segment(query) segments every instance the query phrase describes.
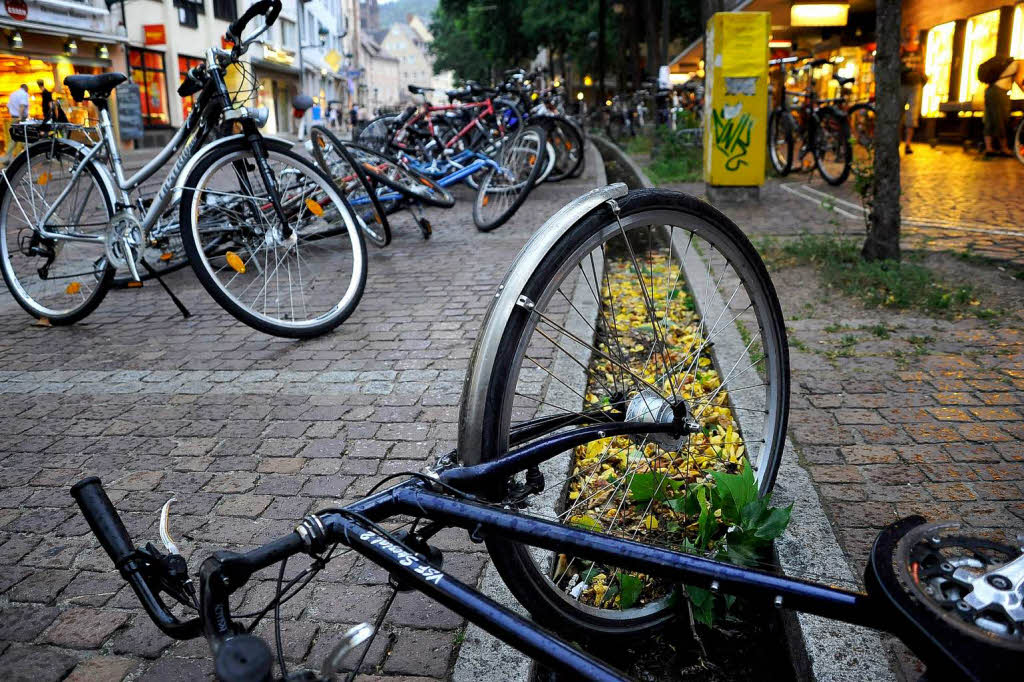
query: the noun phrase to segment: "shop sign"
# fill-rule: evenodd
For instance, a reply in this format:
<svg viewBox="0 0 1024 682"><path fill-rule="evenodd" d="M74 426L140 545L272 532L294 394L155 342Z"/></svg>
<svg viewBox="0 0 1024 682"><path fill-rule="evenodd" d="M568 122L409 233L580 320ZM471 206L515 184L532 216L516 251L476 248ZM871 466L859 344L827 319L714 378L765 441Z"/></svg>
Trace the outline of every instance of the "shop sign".
<svg viewBox="0 0 1024 682"><path fill-rule="evenodd" d="M8 15L13 19L20 21L26 20L28 15L28 7L25 0L5 0L5 8Z"/></svg>
<svg viewBox="0 0 1024 682"><path fill-rule="evenodd" d="M143 138L143 121L140 92L140 87L136 83L130 82L117 86L116 91L116 97L119 133L122 140L138 140Z"/></svg>
<svg viewBox="0 0 1024 682"><path fill-rule="evenodd" d="M143 25L144 37L144 45L162 45L166 44L166 37L165 26L162 24L152 24L148 25Z"/></svg>

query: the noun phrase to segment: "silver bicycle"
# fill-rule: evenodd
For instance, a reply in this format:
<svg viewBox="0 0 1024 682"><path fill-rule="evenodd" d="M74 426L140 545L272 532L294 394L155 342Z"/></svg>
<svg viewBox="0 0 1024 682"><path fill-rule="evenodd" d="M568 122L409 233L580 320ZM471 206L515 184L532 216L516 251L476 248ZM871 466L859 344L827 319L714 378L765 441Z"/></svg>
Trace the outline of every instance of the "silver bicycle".
<svg viewBox="0 0 1024 682"><path fill-rule="evenodd" d="M53 126L21 125L29 144L4 172L0 190L0 267L10 292L26 311L53 324L72 324L96 310L120 269L138 282L146 271L155 271L145 257L169 241L176 211L180 245L199 279L211 296L237 319L265 333L296 338L316 336L339 326L355 309L366 282L366 248L354 214L331 180L309 159L292 151L290 142L260 135L267 111L243 105L256 86L250 67L239 60L251 44L276 20L281 0L261 0L230 26L226 37L235 45L230 51L210 47L202 63L188 72L178 94L196 97L196 104L182 127L156 157L127 179L107 109L110 92L128 77L119 73L68 76L64 82L76 101L91 100L99 111L99 142L90 145L60 134ZM139 187L178 154L156 195L147 202L138 196ZM245 40L239 38L246 25L257 15L265 16L265 25Z"/></svg>

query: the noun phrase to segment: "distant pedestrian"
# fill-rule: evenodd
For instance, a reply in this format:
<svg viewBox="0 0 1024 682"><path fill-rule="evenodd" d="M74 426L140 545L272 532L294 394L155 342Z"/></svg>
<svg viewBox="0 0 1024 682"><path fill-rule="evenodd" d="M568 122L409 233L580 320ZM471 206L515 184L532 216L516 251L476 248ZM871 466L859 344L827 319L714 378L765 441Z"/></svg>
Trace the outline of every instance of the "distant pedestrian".
<svg viewBox="0 0 1024 682"><path fill-rule="evenodd" d="M905 111L904 125L905 129L905 154L913 154L912 143L914 132L919 123L920 105L923 86L928 79L924 69L923 48L918 38L918 29L916 25L910 24L906 28L900 52L901 64L901 92L903 107Z"/></svg>
<svg viewBox="0 0 1024 682"><path fill-rule="evenodd" d="M358 123L358 117L359 113L358 106L359 105L353 104L349 112L351 127L354 134Z"/></svg>
<svg viewBox="0 0 1024 682"><path fill-rule="evenodd" d="M331 106L329 110L329 127L333 129L337 129L339 122L339 117L338 110L336 106Z"/></svg>
<svg viewBox="0 0 1024 682"><path fill-rule="evenodd" d="M42 107L42 117L44 121L50 121L53 117L53 93L45 87L45 83L42 79L38 79L36 82L40 90L41 103Z"/></svg>
<svg viewBox="0 0 1024 682"><path fill-rule="evenodd" d="M27 83L12 92L8 99L7 107L12 121L23 121L28 118L30 102ZM6 154L0 162L4 166L9 165L13 158L24 149L23 140L15 139L4 131L7 142Z"/></svg>
<svg viewBox="0 0 1024 682"><path fill-rule="evenodd" d="M977 74L980 81L987 84L984 94L984 125L985 157L1000 156L1013 156L1012 152L1008 145L1007 134L1007 124L1010 116L1011 106L1009 92L1015 84L1024 91L1024 61L1006 57L994 57L979 65Z"/></svg>

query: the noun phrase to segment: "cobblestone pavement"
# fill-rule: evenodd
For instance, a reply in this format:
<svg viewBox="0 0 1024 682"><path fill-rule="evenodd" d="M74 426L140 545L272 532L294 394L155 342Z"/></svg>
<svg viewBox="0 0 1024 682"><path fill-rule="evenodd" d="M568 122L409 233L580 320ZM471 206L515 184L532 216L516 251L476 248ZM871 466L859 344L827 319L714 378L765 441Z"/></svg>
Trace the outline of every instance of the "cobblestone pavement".
<svg viewBox="0 0 1024 682"><path fill-rule="evenodd" d="M1014 267L1024 266L1024 208L1019 197L1024 196L1024 167L1014 159L985 160L956 146L944 145L933 148L925 144L915 145L915 154L902 157L901 176L903 225L901 234L904 247L974 254L1012 263ZM815 172L795 172L783 179L770 178L762 189L761 205L730 204L727 211L740 226L756 226L759 231L769 231L775 234L797 234L802 231L864 233L864 224L860 200L855 191L853 176L840 187L831 187ZM703 193L703 184L689 183L675 187L698 195ZM762 205L770 205L772 211L763 211Z"/></svg>
<svg viewBox="0 0 1024 682"><path fill-rule="evenodd" d="M236 322L211 301L187 269L167 279L196 315L184 322L158 286L113 291L93 315L73 328L36 327L5 291L0 292L0 435L0 676L7 680L178 680L202 678L212 670L204 640L174 643L156 630L88 532L67 491L70 485L85 475L100 475L136 542L157 541L157 515L162 504L173 495L172 526L186 553L201 559L213 548L244 550L289 532L306 511L359 498L388 474L421 468L426 460L453 446L461 387L469 353L490 297L516 252L543 220L594 183L593 169L582 179L538 188L510 224L488 235L473 229L467 192L451 212L431 210L435 236L425 243L408 217L397 218L395 242L385 250L370 249L369 279L362 302L352 317L334 333L314 341L296 342L266 337ZM355 623L373 620L389 592L384 573L350 555L343 555L283 609L286 656L317 668L342 632ZM364 672L395 676L447 677L463 622L452 613L414 594L401 594L364 664ZM487 556L461 534L438 535L448 571L474 585ZM276 572L267 571L235 595L235 613L261 608L271 598ZM307 562L290 561L286 577L296 574ZM256 631L266 637L273 632L265 622Z"/></svg>

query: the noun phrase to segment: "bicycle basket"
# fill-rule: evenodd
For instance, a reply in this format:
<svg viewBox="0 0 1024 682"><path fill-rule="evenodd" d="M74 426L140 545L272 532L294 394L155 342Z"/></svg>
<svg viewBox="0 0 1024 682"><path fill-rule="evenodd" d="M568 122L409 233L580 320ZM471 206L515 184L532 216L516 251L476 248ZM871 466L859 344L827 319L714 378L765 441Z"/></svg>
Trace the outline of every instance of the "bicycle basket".
<svg viewBox="0 0 1024 682"><path fill-rule="evenodd" d="M229 65L225 72L224 80L231 102L232 108L236 108L250 104L259 89L259 84L251 64L247 62L236 62Z"/></svg>

